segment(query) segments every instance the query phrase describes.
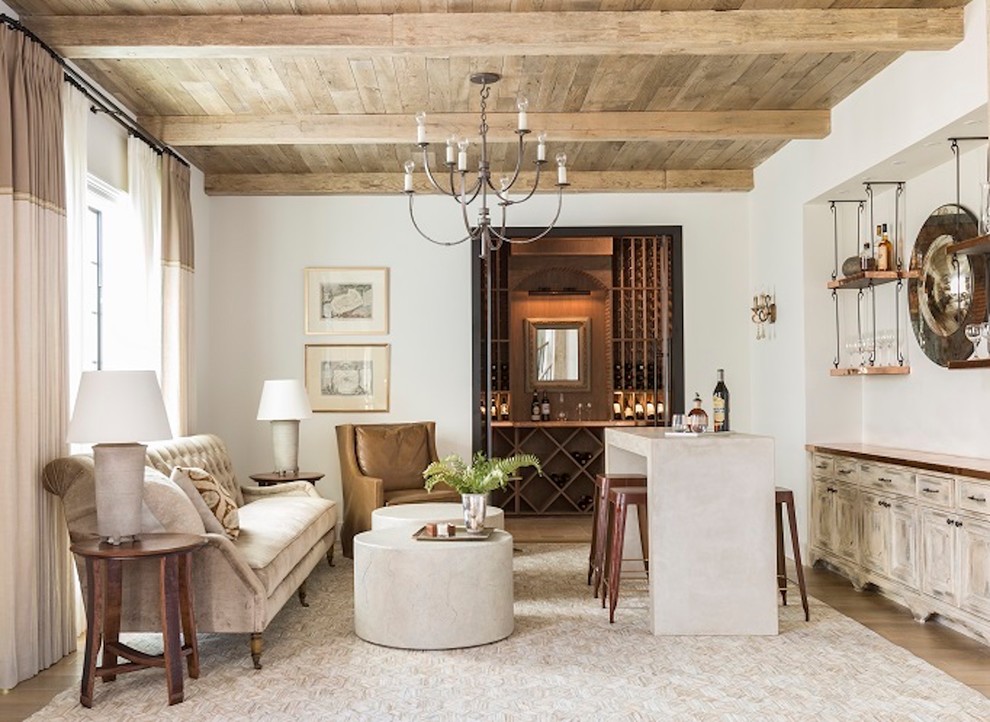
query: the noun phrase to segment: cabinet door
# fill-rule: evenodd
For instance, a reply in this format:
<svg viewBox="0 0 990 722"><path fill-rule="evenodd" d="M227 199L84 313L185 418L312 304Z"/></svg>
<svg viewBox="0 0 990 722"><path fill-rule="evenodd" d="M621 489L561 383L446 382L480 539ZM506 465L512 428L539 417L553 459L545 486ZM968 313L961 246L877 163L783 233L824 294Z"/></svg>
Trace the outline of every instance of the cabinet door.
<svg viewBox="0 0 990 722"><path fill-rule="evenodd" d="M887 552L889 533L889 514L887 508L883 505L890 503L886 498L865 491L861 496L862 509L861 507L862 529L860 552L860 564L869 570L883 574L887 574Z"/></svg>
<svg viewBox="0 0 990 722"><path fill-rule="evenodd" d="M841 556L853 561L857 559L858 542L860 521L857 511L857 502L858 492L853 488L839 485L837 493L833 494L834 500L834 530L833 541L835 551Z"/></svg>
<svg viewBox="0 0 990 722"><path fill-rule="evenodd" d="M834 505L835 487L825 480L817 479L813 482L812 508L813 545L827 551L835 551L834 536Z"/></svg>
<svg viewBox="0 0 990 722"><path fill-rule="evenodd" d="M990 620L990 522L974 520L964 517L959 520L962 524L958 529L960 545L961 578L960 595L960 607Z"/></svg>
<svg viewBox="0 0 990 722"><path fill-rule="evenodd" d="M922 574L921 581L921 588L924 593L952 604L956 603L957 594L956 555L955 541L956 537L956 529L953 518L943 512L930 509L921 509L921 520Z"/></svg>
<svg viewBox="0 0 990 722"><path fill-rule="evenodd" d="M889 555L889 573L892 578L914 588L918 587L918 572L919 566L917 550L917 508L914 502L894 501L889 509L890 536Z"/></svg>

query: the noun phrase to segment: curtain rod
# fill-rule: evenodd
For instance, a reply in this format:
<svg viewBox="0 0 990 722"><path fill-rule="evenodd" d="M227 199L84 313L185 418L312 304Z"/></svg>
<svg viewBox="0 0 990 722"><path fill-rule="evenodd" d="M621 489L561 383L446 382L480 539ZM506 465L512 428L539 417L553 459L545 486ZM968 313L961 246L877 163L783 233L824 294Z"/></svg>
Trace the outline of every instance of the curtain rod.
<svg viewBox="0 0 990 722"><path fill-rule="evenodd" d="M0 12L0 22L21 33L43 48L62 68L64 80L85 95L92 104L91 111L95 113L103 112L127 130L129 135L138 138L160 155L168 154L188 168L190 164L172 148L149 133L134 120L115 102L68 64L66 60L28 28L17 20Z"/></svg>

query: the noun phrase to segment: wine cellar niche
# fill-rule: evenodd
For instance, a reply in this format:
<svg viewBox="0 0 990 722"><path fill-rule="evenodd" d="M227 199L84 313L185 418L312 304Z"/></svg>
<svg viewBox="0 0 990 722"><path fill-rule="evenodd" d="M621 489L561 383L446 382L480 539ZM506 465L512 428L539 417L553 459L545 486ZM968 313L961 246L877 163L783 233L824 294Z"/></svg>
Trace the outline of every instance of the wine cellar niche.
<svg viewBox="0 0 990 722"><path fill-rule="evenodd" d="M474 447L497 457L530 452L542 459L543 475L528 467L505 489L492 493L492 502L511 515L590 514L595 475L604 471L604 431L611 426L665 426L670 410L683 408L683 340L681 314L681 228L657 228L555 229L554 234L530 244L507 244L491 254L490 268L482 258L474 261L474 343L476 419ZM530 229L518 229L513 235L526 238Z"/></svg>

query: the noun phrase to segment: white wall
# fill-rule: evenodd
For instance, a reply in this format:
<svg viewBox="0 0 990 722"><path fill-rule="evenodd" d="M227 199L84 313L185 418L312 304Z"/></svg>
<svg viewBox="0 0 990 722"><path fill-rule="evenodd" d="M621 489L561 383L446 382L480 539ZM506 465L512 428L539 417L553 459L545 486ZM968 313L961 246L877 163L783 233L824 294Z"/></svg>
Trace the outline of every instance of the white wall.
<svg viewBox="0 0 990 722"><path fill-rule="evenodd" d="M831 225L823 197L851 179L865 180L869 170L987 103L987 38L985 5L977 0L966 7L966 37L954 50L938 53L908 52L832 110L832 134L822 141L793 141L757 169L755 190L750 194L751 271L755 285L777 286L779 318L776 341L752 343L753 429L773 435L777 441L777 483L794 489L802 525L802 539L808 538L804 520L807 510L806 460L803 445L810 441L878 441L905 446L902 434L912 429L909 439L931 449L946 442L937 415L920 415L914 406L920 398L941 399L947 409L973 399L953 397L962 382L948 381L948 373L925 368L928 362L911 351L912 375L901 380L828 377L834 342L834 319L830 295L825 286L832 268ZM927 193L924 182L908 179L908 211L915 224L933 202L949 202L954 192ZM986 453L977 430L951 446L953 451L977 455ZM885 406L897 411L888 417L878 411ZM909 222L911 239L918 227ZM894 397L904 401L889 407Z"/></svg>
<svg viewBox="0 0 990 722"><path fill-rule="evenodd" d="M272 467L269 425L254 419L264 379L303 376L304 343L391 343L391 407L389 413L361 414L324 413L302 423L300 465L328 475L317 488L326 495L340 500L339 473L333 428L338 423L436 419L439 453L469 453L476 405L471 393L470 269L476 248L437 248L417 236L410 225L404 197L213 198L210 202L209 277L206 303L198 296L198 325L209 329L205 352L210 371L201 375L198 429L218 432L228 443L240 477ZM748 300L746 218L746 197L740 194L687 194L679 195L574 195L566 197L559 226L626 225L682 225L684 232L686 390L701 392L709 408L716 367L724 367L732 395L732 419L737 429L749 427ZM306 336L303 331L303 269L312 266L386 266L390 268L390 333L379 338ZM445 239L457 237L458 209L447 199L425 198L416 201L426 227ZM515 225L537 225L552 216L553 200L543 196L532 201L509 220Z"/></svg>

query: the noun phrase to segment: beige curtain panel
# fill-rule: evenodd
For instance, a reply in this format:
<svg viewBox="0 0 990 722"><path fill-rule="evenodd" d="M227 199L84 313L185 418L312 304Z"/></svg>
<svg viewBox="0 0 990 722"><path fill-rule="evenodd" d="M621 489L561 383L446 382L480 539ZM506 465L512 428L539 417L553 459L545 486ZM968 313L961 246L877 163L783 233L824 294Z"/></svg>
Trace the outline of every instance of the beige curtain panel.
<svg viewBox="0 0 990 722"><path fill-rule="evenodd" d="M0 460L0 587L0 688L9 688L49 666L75 648L73 573L66 528L57 499L43 490L40 478L44 463L67 452L64 440L67 422L66 319L66 259L61 88L63 80L61 67L40 47L18 32L0 25Z"/></svg>
<svg viewBox="0 0 990 722"><path fill-rule="evenodd" d="M173 156L165 154L162 159L162 255L163 277L162 334L162 390L173 433L178 437L190 433L190 410L193 404L191 376L192 372L192 320L194 256L194 242L192 208L190 198L190 169Z"/></svg>

